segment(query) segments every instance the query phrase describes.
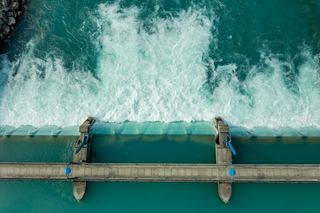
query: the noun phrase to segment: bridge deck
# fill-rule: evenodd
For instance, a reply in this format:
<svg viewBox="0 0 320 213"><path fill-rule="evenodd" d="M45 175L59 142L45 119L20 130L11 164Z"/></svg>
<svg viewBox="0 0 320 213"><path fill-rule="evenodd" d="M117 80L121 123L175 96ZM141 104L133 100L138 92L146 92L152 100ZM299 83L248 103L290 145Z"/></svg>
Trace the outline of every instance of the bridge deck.
<svg viewBox="0 0 320 213"><path fill-rule="evenodd" d="M214 182L221 181L244 182L320 182L320 165L288 165L274 164L270 165L254 164L244 164L232 165L236 170L236 174L233 178L228 175L228 170L230 166L211 164L120 164L88 163L74 164L70 165L72 172L68 178L64 173L66 163L0 163L0 179L35 179L58 180L68 180L72 179L94 181L152 181L169 182L173 181L186 182Z"/></svg>

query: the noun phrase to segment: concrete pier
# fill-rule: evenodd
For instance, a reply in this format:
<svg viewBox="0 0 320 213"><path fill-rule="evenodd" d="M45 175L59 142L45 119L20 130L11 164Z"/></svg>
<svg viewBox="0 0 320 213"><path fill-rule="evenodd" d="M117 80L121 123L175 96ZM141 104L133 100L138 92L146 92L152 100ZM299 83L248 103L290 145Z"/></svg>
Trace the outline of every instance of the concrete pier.
<svg viewBox="0 0 320 213"><path fill-rule="evenodd" d="M216 117L218 118L215 118L215 126L218 132L215 141L216 165L221 165L230 166L232 163L232 155L231 151L227 146L227 141L231 140L229 131L229 127L220 117ZM224 203L228 203L231 197L232 193L232 185L230 181L226 181L220 180L218 182L218 194L220 198Z"/></svg>
<svg viewBox="0 0 320 213"><path fill-rule="evenodd" d="M262 164L235 164L231 166L236 170L236 174L232 177L228 175L229 166L218 165L214 164L117 164L95 163L87 163L73 164L69 165L71 169L71 174L67 176L64 172L66 165L65 163L0 163L0 179L26 179L49 180L68 180L91 181L121 181L144 182L227 182L231 183L251 182L255 183L268 182L279 183L283 182L290 183L320 183L320 165L290 165L272 164L268 165Z"/></svg>
<svg viewBox="0 0 320 213"><path fill-rule="evenodd" d="M90 131L91 127L95 121L95 119L91 117L88 117L79 128L80 135L78 141L74 144L73 151L73 158L72 162L75 163L86 163L90 162L90 152L91 148ZM79 201L83 198L84 194L85 196L87 182L82 180L74 180L73 183L73 194L76 200Z"/></svg>

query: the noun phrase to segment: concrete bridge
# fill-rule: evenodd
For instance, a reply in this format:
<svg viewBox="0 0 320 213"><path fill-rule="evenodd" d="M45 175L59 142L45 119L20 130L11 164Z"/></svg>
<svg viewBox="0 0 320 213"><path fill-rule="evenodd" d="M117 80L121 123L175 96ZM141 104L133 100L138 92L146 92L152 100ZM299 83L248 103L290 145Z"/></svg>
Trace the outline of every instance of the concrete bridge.
<svg viewBox="0 0 320 213"><path fill-rule="evenodd" d="M230 183L235 182L267 182L320 183L320 165L291 165L271 164L267 165L263 164L236 164L229 166L210 164L119 164L97 163L84 163L67 165L66 163L0 163L0 179L27 179L50 180L68 180L91 181L121 181L144 182L226 182ZM231 166L237 172L234 176L230 176L228 172ZM68 165L72 172L68 175L65 174L65 169Z"/></svg>
<svg viewBox="0 0 320 213"><path fill-rule="evenodd" d="M228 125L220 118L216 118L215 122L215 126L218 132L215 142L216 164L132 164L128 163L124 164L106 163L90 163L90 129L94 122L94 118L88 118L80 127L80 136L74 145L73 163L27 163L23 162L7 163L0 163L0 179L25 179L48 180L64 180L73 182L73 195L77 200L81 200L85 194L87 181L128 181L151 182L217 182L218 186L218 194L222 201L226 203L230 200L232 193L232 183L251 182L255 183L268 182L279 183L283 182L290 183L320 183L320 165L298 164L299 165L287 164L232 164L232 153L236 154L232 144Z"/></svg>

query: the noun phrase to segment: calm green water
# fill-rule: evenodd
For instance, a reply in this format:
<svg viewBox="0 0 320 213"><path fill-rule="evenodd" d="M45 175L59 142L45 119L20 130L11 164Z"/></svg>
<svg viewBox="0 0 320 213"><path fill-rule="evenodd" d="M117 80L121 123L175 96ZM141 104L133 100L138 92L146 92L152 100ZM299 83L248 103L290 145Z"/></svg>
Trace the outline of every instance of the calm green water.
<svg viewBox="0 0 320 213"><path fill-rule="evenodd" d="M89 183L85 198L79 203L75 201L72 195L72 183L64 182L30 181L0 181L0 212L7 212L131 212L232 212L236 211L245 212L268 212L272 211L293 212L317 212L320 208L318 197L320 190L320 184L234 184L232 201L226 206L218 198L216 185L212 183ZM203 136L191 137L185 136L179 137L169 136L94 136L93 157L93 162L160 162L183 163L214 163L213 137ZM280 140L272 142L263 138L258 138L247 140L233 138L238 154L235 159L235 163L320 163L319 154L320 144L317 138ZM0 161L36 161L65 162L70 160L71 154L71 144L77 137L49 137L45 138L37 137L20 137L14 136L9 138L5 137L0 138Z"/></svg>

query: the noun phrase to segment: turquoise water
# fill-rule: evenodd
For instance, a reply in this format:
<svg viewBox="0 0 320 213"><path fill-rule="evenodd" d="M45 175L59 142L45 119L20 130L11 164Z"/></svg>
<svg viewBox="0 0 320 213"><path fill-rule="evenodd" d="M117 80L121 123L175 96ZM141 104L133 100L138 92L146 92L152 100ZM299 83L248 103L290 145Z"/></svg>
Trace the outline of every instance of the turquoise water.
<svg viewBox="0 0 320 213"><path fill-rule="evenodd" d="M244 127L252 132L259 132L260 136L243 138L233 137L237 152L236 163L320 163L318 137L285 138L281 136L272 141L263 135L273 134L272 127L280 132L299 135L300 129L319 136L313 129L320 128L320 69L319 65L320 41L320 0L259 0L163 1L159 0L141 1L137 0L117 1L87 0L78 1L64 0L30 0L27 11L5 48L1 50L0 71L0 136L0 150L0 161L36 161L65 162L71 159L71 146L76 137L60 135L60 127L66 127L65 133L74 134L74 130L68 126L79 125L88 116L95 116L101 120L115 122L140 121L211 121L217 115L223 116L231 124ZM320 208L318 200L320 185L304 184L235 184L231 202L225 206L218 198L216 185L212 183L89 183L86 197L79 203L73 200L71 183L38 181L0 181L0 212L204 212L318 212ZM213 135L132 135L111 134L107 135L95 135L92 160L96 162L161 162L184 163L214 163ZM35 136L16 136L28 129L28 135L33 127L40 128ZM49 128L51 124L51 137L39 136L43 130ZM10 131L22 125L33 125L14 132L12 137Z"/></svg>
<svg viewBox="0 0 320 213"><path fill-rule="evenodd" d="M35 126L52 125L63 126L78 125L88 116L95 116L102 120L118 122L127 121L175 121L212 120L214 116L221 115L234 124L251 128L258 126L271 127L292 127L297 128L309 126L320 127L320 111L319 42L320 30L319 1L285 0L238 1L223 0L199 1L119 1L85 0L76 2L68 0L32 0L29 4L26 14L3 52L0 76L1 93L0 112L1 125L18 126L26 124Z"/></svg>
<svg viewBox="0 0 320 213"><path fill-rule="evenodd" d="M225 205L218 199L216 183L118 183L90 182L85 198L80 202L75 201L72 195L72 184L67 182L29 181L0 181L0 212L7 212L107 212L232 212L236 211L243 212L268 212L272 211L295 212L317 212L320 208L318 197L320 189L320 184L234 184L233 196L229 204ZM92 161L97 162L158 162L181 163L214 163L214 157L213 136L170 136L165 135L151 136L113 136L95 135L93 139ZM243 140L234 138L233 143L238 152L234 163L320 163L318 151L320 149L319 138L302 138L280 139L272 142L264 138L256 137L255 139ZM0 161L36 161L65 162L71 159L71 146L76 137L65 136L51 137L25 137L13 136L0 138Z"/></svg>

